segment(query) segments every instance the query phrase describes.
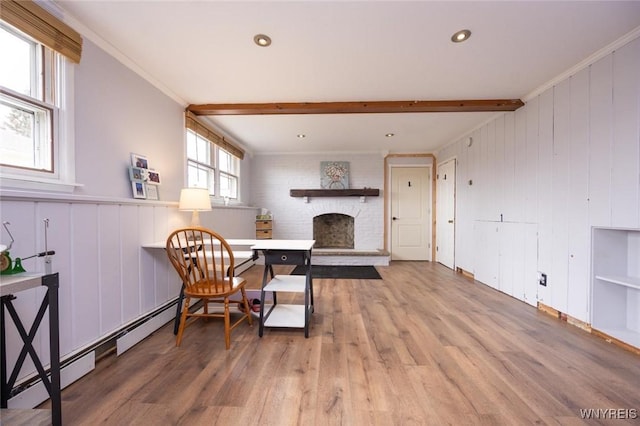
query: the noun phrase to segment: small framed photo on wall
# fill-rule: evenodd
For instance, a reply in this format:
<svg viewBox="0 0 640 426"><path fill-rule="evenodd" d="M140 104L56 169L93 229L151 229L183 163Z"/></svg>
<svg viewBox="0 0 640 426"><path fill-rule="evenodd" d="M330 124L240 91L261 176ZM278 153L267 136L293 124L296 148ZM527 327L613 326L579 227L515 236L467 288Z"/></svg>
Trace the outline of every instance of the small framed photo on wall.
<svg viewBox="0 0 640 426"><path fill-rule="evenodd" d="M137 167L130 167L129 170L129 176L131 181L142 182L146 181L146 169L141 168Z"/></svg>
<svg viewBox="0 0 640 426"><path fill-rule="evenodd" d="M156 185L151 184L147 183L148 184L145 184L146 195L146 199L149 200L157 200L159 199L158 190L158 186Z"/></svg>
<svg viewBox="0 0 640 426"><path fill-rule="evenodd" d="M132 153L131 154L131 166L137 168L139 168L148 169L148 161L146 157L138 154Z"/></svg>
<svg viewBox="0 0 640 426"><path fill-rule="evenodd" d="M133 198L140 199L147 199L145 183L144 182L140 182L132 181L131 184L132 186Z"/></svg>
<svg viewBox="0 0 640 426"><path fill-rule="evenodd" d="M146 179L147 184L152 185L160 185L161 183L161 179L160 175L157 171L153 170L148 170L146 171L146 175L147 181Z"/></svg>

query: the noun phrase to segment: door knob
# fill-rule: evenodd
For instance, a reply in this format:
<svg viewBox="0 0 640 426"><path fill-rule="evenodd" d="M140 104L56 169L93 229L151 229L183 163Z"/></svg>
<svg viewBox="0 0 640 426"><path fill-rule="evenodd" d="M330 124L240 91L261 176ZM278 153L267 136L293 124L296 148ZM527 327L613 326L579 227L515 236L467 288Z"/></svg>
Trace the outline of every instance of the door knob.
<svg viewBox="0 0 640 426"><path fill-rule="evenodd" d="M455 221L451 220L448 220L448 223L452 223Z"/></svg>
<svg viewBox="0 0 640 426"><path fill-rule="evenodd" d="M394 221L398 219L398 218L394 216L393 218L392 216L392 220L394 220Z"/></svg>

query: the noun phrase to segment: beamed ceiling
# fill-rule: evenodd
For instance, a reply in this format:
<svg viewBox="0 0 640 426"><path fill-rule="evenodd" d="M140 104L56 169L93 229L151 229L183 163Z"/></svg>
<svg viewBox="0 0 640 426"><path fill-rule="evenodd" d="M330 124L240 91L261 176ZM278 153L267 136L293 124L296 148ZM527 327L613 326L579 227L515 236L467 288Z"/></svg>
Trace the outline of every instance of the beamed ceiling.
<svg viewBox="0 0 640 426"><path fill-rule="evenodd" d="M640 26L640 2L636 1L355 1L258 1L55 1L62 15L89 40L108 51L176 100L253 154L304 152L382 152L397 153L432 152L464 135L502 111L513 111L537 94L609 50L623 39L636 37ZM470 29L471 37L464 43L452 43L451 36L460 29ZM255 34L268 34L273 44L262 48L254 43Z"/></svg>

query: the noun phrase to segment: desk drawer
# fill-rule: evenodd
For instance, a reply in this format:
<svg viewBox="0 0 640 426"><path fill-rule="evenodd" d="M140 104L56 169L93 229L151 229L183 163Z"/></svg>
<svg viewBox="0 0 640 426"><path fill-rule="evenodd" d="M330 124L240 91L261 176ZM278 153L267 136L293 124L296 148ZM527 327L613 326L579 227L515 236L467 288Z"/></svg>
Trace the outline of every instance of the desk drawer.
<svg viewBox="0 0 640 426"><path fill-rule="evenodd" d="M256 239L271 239L272 237L272 230L270 229L266 230L256 230Z"/></svg>
<svg viewBox="0 0 640 426"><path fill-rule="evenodd" d="M264 250L265 262L267 264L272 264L295 265L305 265L305 253L300 251L278 250Z"/></svg>

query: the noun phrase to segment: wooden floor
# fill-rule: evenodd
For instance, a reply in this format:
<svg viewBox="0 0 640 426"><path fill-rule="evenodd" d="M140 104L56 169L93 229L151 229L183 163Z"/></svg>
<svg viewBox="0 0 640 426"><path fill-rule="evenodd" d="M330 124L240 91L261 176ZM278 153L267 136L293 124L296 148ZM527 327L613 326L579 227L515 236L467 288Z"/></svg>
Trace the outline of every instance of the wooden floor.
<svg viewBox="0 0 640 426"><path fill-rule="evenodd" d="M640 417L640 357L611 344L437 264L425 262L393 262L389 267L377 267L384 280L314 280L316 307L308 340L301 330L266 329L263 339L258 337L258 326L241 325L232 335L231 350L225 351L221 321L199 322L186 329L182 346L176 349L171 323L121 356L102 359L94 372L62 391L64 425L417 425L640 424L640 419L581 421L581 409L616 409L616 417ZM262 270L256 266L244 273L253 288L258 288Z"/></svg>

